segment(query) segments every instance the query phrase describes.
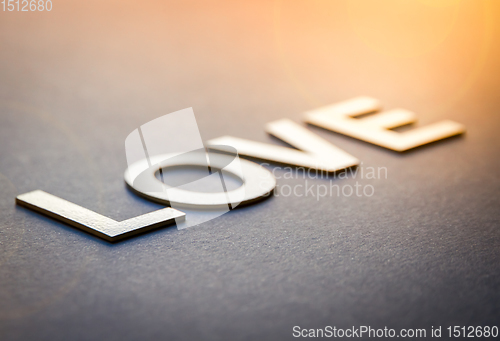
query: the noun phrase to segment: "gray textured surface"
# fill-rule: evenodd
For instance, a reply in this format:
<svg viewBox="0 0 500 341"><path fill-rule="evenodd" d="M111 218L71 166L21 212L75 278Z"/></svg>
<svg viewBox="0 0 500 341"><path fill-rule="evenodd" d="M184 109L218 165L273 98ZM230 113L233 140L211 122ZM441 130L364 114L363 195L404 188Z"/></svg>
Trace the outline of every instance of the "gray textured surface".
<svg viewBox="0 0 500 341"><path fill-rule="evenodd" d="M477 73L469 83L477 57L473 49L481 50L482 24L459 25L440 50L430 57L403 59L381 57L358 42L345 21L340 2L330 25L320 20L314 27L306 5L298 3L281 11L280 34L276 34L276 5L264 2L162 4L151 2L55 1L52 13L0 13L0 311L0 340L115 340L178 339L273 340L290 339L293 325L314 328L327 325L408 328L456 325L493 325L500 320L499 128L500 49L492 43ZM264 123L284 117L300 121L303 111L359 95L377 96L388 108L401 107L416 111L423 124L450 118L466 125L467 134L401 155L315 128L309 128L363 161L363 167L388 167L388 179L358 181L375 186L374 197L305 198L279 197L237 210L202 225L184 230L165 228L114 245L13 204L16 194L41 189L119 221L162 207L134 195L124 185L123 172L125 168L124 139L134 128L160 115L193 106L204 140L227 134L263 142L280 143L264 134ZM465 2L458 20L480 18L481 13L472 2ZM278 180L280 185L305 184L302 178ZM341 186L357 182L352 178L333 180ZM493 27L493 41L498 41L498 25ZM313 179L308 183L323 184L329 180ZM303 90L318 101L308 100Z"/></svg>

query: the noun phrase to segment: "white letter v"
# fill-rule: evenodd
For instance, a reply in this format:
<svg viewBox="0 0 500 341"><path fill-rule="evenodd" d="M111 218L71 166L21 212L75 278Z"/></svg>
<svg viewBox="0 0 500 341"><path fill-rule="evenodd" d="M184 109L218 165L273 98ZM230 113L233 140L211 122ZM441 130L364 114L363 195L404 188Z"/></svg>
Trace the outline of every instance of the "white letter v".
<svg viewBox="0 0 500 341"><path fill-rule="evenodd" d="M286 119L281 119L267 124L265 128L266 132L303 151L288 148L229 136L224 136L207 141L210 146L217 149L217 145L228 145L233 147L237 150L239 154L260 159L272 161L284 164L304 167L329 172L333 172L354 166L359 165L359 160L303 127L293 121Z"/></svg>

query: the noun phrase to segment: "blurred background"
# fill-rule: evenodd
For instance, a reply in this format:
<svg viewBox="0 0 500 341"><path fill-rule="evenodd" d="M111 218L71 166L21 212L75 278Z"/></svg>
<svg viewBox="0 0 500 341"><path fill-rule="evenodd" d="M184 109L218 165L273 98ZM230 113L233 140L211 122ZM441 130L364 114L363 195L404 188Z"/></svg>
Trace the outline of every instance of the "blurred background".
<svg viewBox="0 0 500 341"><path fill-rule="evenodd" d="M87 126L86 118L71 108L85 106L88 111L101 113L103 126L112 131L115 120L134 115L139 123L177 109L192 106L202 121L212 116L241 119L241 108L252 109L252 118L245 123L258 126L272 118L293 115L305 110L363 94L379 98L390 107L399 106L427 115L462 119L462 107L473 97L477 105L492 97L499 82L499 26L500 4L496 1L440 0L314 1L187 1L183 2L149 1L73 1L55 2L52 12L1 12L1 90L5 100L14 100L49 109L65 123L79 121L70 125ZM485 112L477 107L466 111L475 118Z"/></svg>
<svg viewBox="0 0 500 341"><path fill-rule="evenodd" d="M170 1L54 0L51 12L0 12L0 228L0 339L115 339L168 337L172 339L291 339L293 325L318 328L326 324L387 326L407 328L456 323L477 325L498 322L500 245L498 203L500 163L498 159L500 119L500 0L418 0ZM39 188L120 221L162 207L131 194L122 183L126 163L124 142L127 135L142 124L174 111L193 106L203 140L226 135L279 144L264 133L264 123L285 117L300 122L305 111L360 95L379 98L387 109L399 107L416 112L422 125L449 118L467 126L466 136L441 142L403 155L313 127L308 128L363 161L364 166L388 167L388 179L367 181L377 189L374 198L329 198L319 203L311 198L276 198L234 212L190 230L163 229L113 246L79 231L14 206L15 195Z"/></svg>

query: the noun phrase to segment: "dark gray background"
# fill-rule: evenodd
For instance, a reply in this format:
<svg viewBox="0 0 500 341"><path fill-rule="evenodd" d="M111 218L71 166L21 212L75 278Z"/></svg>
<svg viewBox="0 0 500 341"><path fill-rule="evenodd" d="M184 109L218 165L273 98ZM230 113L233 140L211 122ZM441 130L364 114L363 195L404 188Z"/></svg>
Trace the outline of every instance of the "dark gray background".
<svg viewBox="0 0 500 341"><path fill-rule="evenodd" d="M382 24L392 16L414 15L395 7L396 13L373 13L374 23L357 14L358 8L343 1L260 2L53 1L52 12L30 13L0 12L0 340L142 340L149 339L190 340L291 340L293 325L305 328L367 326L397 328L426 328L455 325L498 325L500 320L499 127L500 88L498 2L462 1L455 10L438 7L415 12L423 34L410 25L388 29ZM285 117L300 122L304 111L360 95L378 97L388 108L401 107L417 112L422 125L449 118L466 125L468 134L400 154L313 127L308 128L362 160L364 167L388 167L388 179L332 179L338 185L371 184L375 189L374 197L275 197L255 205L238 209L217 219L189 229L164 228L114 245L13 204L16 195L38 188L120 221L162 207L131 194L122 180L126 164L123 140L133 129L157 117L187 107L193 107L204 139L227 135L280 144L263 132L264 123ZM278 180L280 185L305 184L305 179ZM309 183L329 185L330 179L309 179ZM438 25L450 19L450 30ZM382 10L394 4L380 2Z"/></svg>

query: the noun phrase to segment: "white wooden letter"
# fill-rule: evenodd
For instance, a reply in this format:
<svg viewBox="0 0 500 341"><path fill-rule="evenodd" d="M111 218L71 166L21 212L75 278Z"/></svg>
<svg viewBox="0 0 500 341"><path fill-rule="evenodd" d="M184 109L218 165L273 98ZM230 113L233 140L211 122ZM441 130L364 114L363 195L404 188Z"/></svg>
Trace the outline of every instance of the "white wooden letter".
<svg viewBox="0 0 500 341"><path fill-rule="evenodd" d="M314 110L306 113L306 122L327 129L399 152L404 151L465 132L465 127L461 124L449 120L445 120L402 133L389 130L406 124L414 123L417 115L405 109L396 109L376 114L366 118L356 119L355 117L363 114L380 110L381 106L378 100L368 97L356 97L356 98Z"/></svg>
<svg viewBox="0 0 500 341"><path fill-rule="evenodd" d="M295 150L290 148L253 141L229 136L223 136L206 142L215 149L217 145L229 145L235 148L239 154L265 160L329 172L333 172L354 166L359 165L359 160L320 137L299 124L287 119L282 119L267 124L265 129L270 134L303 151Z"/></svg>

